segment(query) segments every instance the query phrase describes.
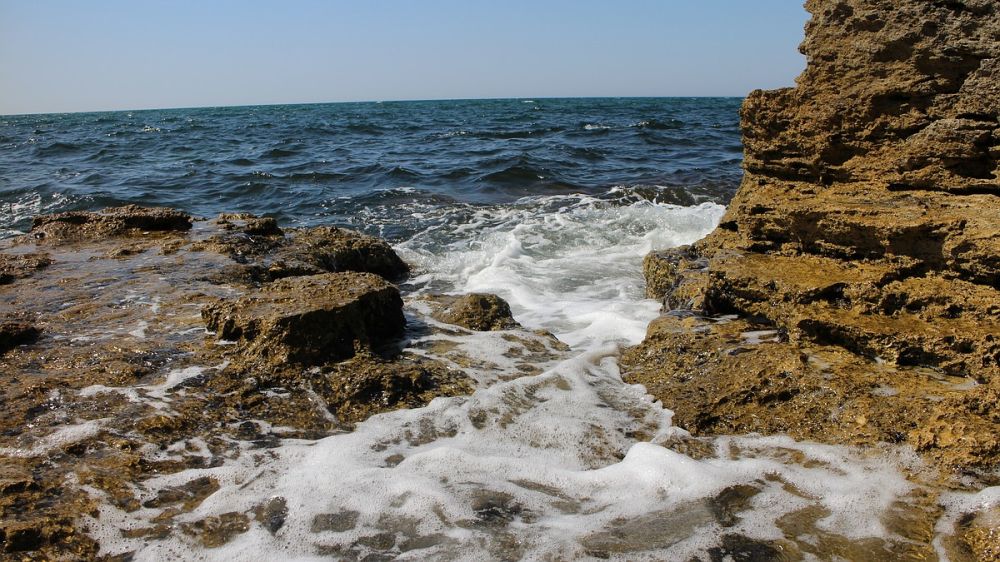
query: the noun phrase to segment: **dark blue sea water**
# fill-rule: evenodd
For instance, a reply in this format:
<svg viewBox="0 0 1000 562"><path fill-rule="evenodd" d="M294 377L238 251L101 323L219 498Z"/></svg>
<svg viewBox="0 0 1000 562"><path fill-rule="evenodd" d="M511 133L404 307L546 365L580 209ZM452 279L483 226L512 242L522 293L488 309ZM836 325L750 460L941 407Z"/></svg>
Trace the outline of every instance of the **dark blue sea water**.
<svg viewBox="0 0 1000 562"><path fill-rule="evenodd" d="M726 203L740 180L739 98L618 98L608 99L469 100L264 106L11 116L0 117L0 237L28 229L33 214L133 203L172 206L204 217L233 210L273 216L286 225L334 224L358 228L399 241L426 227L412 209L512 205L522 197L579 193L611 200L642 198L685 205L708 201Z"/></svg>

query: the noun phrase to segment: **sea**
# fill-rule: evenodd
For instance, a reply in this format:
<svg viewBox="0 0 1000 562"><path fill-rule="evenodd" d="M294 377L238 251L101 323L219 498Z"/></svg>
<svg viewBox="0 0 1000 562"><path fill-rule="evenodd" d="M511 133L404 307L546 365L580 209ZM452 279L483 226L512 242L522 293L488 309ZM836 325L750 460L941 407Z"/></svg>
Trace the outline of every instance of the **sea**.
<svg viewBox="0 0 1000 562"><path fill-rule="evenodd" d="M410 352L432 356L441 338L473 359L460 365L478 384L471 396L436 399L425 407L376 415L349 431L317 440L285 440L265 457L248 454L214 467L161 476L149 488L176 485L210 473L222 486L187 518L249 511L277 496L287 504L287 517L277 532L256 524L224 546L210 550L178 533L163 541L124 536L136 515L106 505L90 526L106 555L131 553L132 559L280 560L563 560L600 558L626 560L755 559L773 552L752 541L782 541L795 514L812 513L810 532L852 540L893 539L884 515L914 488L904 475L916 460L904 452L867 451L753 435L722 436L706 441L711 454L695 454L666 446L687 436L670 422L673 415L640 386L624 384L616 359L624 346L639 344L661 305L645 296L640 262L649 251L695 242L715 228L742 177L738 98L515 99L348 103L0 116L0 238L27 232L33 215L127 204L170 206L207 218L228 211L275 217L282 226L337 225L386 238L414 269L403 290L410 325L435 326L420 296L492 291L507 300L525 331L412 335ZM569 350L539 357L534 374L515 373L510 342L530 340L542 331L554 334ZM753 487L751 496L727 507L725 494ZM483 411L503 423L481 423ZM163 373L169 381L191 373Z"/></svg>

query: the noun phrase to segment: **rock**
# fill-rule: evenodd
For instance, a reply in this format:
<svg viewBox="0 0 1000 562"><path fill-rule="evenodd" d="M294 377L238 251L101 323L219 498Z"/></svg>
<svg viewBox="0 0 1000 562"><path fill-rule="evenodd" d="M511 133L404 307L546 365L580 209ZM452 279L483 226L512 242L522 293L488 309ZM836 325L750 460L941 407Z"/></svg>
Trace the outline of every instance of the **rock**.
<svg viewBox="0 0 1000 562"><path fill-rule="evenodd" d="M267 236L279 236L284 234L283 230L278 226L276 219L269 217L258 217L254 215L246 213L235 214L231 213L223 213L218 218L216 222L226 230L236 230L244 234L250 235Z"/></svg>
<svg viewBox="0 0 1000 562"><path fill-rule="evenodd" d="M407 275L409 268L384 240L352 231L334 227L317 227L300 231L294 236L298 246L280 258L290 262L300 261L307 264L314 265L326 271L361 271L377 274L389 280L399 279Z"/></svg>
<svg viewBox="0 0 1000 562"><path fill-rule="evenodd" d="M217 548L229 542L238 535L249 531L250 527L249 517L245 513L229 512L216 516L210 516L194 522L180 524L180 528L184 533L196 538L207 548Z"/></svg>
<svg viewBox="0 0 1000 562"><path fill-rule="evenodd" d="M268 226L274 219L258 219L250 215L235 215L242 218L238 220L224 214L219 220L220 225L229 232L217 235L199 245L199 249L207 249L229 256L237 263L221 276L221 280L233 279L253 283L267 282L288 277L334 272L352 271L373 273L390 280L400 280L408 274L409 268L385 240L334 227L320 227L282 230Z"/></svg>
<svg viewBox="0 0 1000 562"><path fill-rule="evenodd" d="M0 322L0 356L17 346L29 344L35 342L41 334L41 330L32 325L20 322Z"/></svg>
<svg viewBox="0 0 1000 562"><path fill-rule="evenodd" d="M57 242L81 239L132 235L143 232L185 232L192 228L192 220L190 216L174 209L154 207L142 207L134 205L128 205L122 207L108 208L98 212L72 211L49 215L42 215L34 218L30 234L34 239Z"/></svg>
<svg viewBox="0 0 1000 562"><path fill-rule="evenodd" d="M376 413L403 408L421 407L436 397L464 395L472 392L475 388L472 379L460 372L448 369L436 361L397 359L390 361L366 355L361 355L323 369L321 378L312 380L313 387L326 402L329 410L343 423L359 422Z"/></svg>
<svg viewBox="0 0 1000 562"><path fill-rule="evenodd" d="M18 279L27 277L35 272L44 268L50 265L52 261L49 255L45 253L30 253L16 254L0 253L0 285L10 284Z"/></svg>
<svg viewBox="0 0 1000 562"><path fill-rule="evenodd" d="M514 319L508 303L497 295L485 293L473 293L456 298L436 297L443 307L435 310L433 314L434 318L440 321L460 326L477 331L492 331L513 329L521 327Z"/></svg>
<svg viewBox="0 0 1000 562"><path fill-rule="evenodd" d="M400 295L397 288L375 274L346 272L283 279L266 285L260 290L234 300L221 300L204 308L201 313L209 329L221 340L233 340L239 343L239 361L259 361L265 364L281 364L288 363L316 364L354 356L356 345L373 346L400 335L405 326Z"/></svg>
<svg viewBox="0 0 1000 562"><path fill-rule="evenodd" d="M701 257L688 246L649 253L644 259L643 264L644 276L646 280L646 298L661 299L664 310L687 310L703 308L704 288L707 272L707 260Z"/></svg>
<svg viewBox="0 0 1000 562"><path fill-rule="evenodd" d="M649 297L662 298L668 311L689 309L709 320L671 315L652 323L646 341L622 357L624 379L643 384L674 413L677 424L698 433L789 433L801 438L842 443L907 442L942 466L988 469L1000 463L1000 449L994 436L998 413L991 392L1000 376L1000 153L1000 5L990 1L930 2L907 0L890 4L852 0L809 0L805 5L812 14L801 49L809 61L795 88L752 92L740 111L745 152L743 182L718 229L692 246L652 254L644 261ZM780 336L776 341L747 345L742 334L766 329ZM722 314L741 318L727 324Z"/></svg>

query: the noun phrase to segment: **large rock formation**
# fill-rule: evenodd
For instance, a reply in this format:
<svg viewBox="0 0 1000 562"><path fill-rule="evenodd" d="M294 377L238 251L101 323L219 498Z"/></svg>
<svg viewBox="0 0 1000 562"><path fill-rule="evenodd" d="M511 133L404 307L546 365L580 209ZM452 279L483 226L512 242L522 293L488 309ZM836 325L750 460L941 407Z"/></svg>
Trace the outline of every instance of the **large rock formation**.
<svg viewBox="0 0 1000 562"><path fill-rule="evenodd" d="M995 468L1000 458L1000 123L1000 5L994 0L935 1L810 0L805 5L812 14L801 49L809 61L795 88L751 92L741 109L745 151L744 180L718 230L694 246L653 254L645 262L650 296L662 297L669 313L652 324L646 341L623 357L626 380L642 383L677 414L674 422L696 433L785 432L801 438L850 443L907 442L945 466Z"/></svg>

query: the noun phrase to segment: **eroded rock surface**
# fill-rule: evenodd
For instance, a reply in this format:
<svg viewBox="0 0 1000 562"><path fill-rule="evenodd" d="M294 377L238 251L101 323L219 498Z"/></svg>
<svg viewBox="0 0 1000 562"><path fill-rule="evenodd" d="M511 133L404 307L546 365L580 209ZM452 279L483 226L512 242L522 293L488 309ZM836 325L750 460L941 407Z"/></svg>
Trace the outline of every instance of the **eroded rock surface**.
<svg viewBox="0 0 1000 562"><path fill-rule="evenodd" d="M396 344L405 324L398 288L368 269L398 278L407 267L384 241L336 228L282 229L271 219L229 214L212 221L195 219L176 210L132 207L62 214L36 218L33 233L3 242L0 252L0 517L0 559L96 559L99 549L81 517L99 517L102 504L132 513L146 509L148 525L124 529L123 536L153 540L181 532L209 547L219 546L258 524L273 533L281 529L284 513L281 501L195 521L182 517L219 489L219 483L208 477L160 488L146 484L150 479L188 469L209 468L241 454L266 451L287 438L315 439L351 429L353 424L379 412L423 405L434 398L471 392L471 378L432 359L400 353Z"/></svg>
<svg viewBox="0 0 1000 562"><path fill-rule="evenodd" d="M224 299L201 310L208 330L215 332L219 339L237 341L241 361L258 360L265 364L279 365L291 362L312 365L353 356L358 345L371 346L400 335L405 326L400 295L398 289L377 275L365 273L329 273L278 280L235 300Z"/></svg>
<svg viewBox="0 0 1000 562"><path fill-rule="evenodd" d="M230 257L234 263L227 266L221 277L245 283L261 283L296 276L349 271L373 273L392 281L400 280L408 274L409 268L384 240L336 227L319 227L304 229L279 229L273 220L240 215L224 214L217 220L224 231L215 234L198 244L197 248L216 252Z"/></svg>
<svg viewBox="0 0 1000 562"><path fill-rule="evenodd" d="M192 228L192 218L188 214L168 208L149 208L132 205L122 207L108 208L98 212L72 211L36 217L33 222L30 235L38 240L48 242L60 242L90 238L100 238L126 235L141 232L165 232L186 231Z"/></svg>
<svg viewBox="0 0 1000 562"><path fill-rule="evenodd" d="M809 0L805 5L812 14L801 49L809 61L795 88L752 92L741 108L745 155L743 183L717 231L695 245L654 254L646 259L647 290L673 313L651 324L646 341L623 357L625 380L642 383L677 414L676 423L696 433L789 433L799 438L846 443L903 442L911 445L941 466L990 473L1000 462L1000 258L1000 4L992 0L875 2L859 0Z"/></svg>
<svg viewBox="0 0 1000 562"><path fill-rule="evenodd" d="M432 316L437 320L476 331L489 331L513 329L520 326L514 319L509 304L497 295L485 293L473 293L456 297L437 296L438 305Z"/></svg>

